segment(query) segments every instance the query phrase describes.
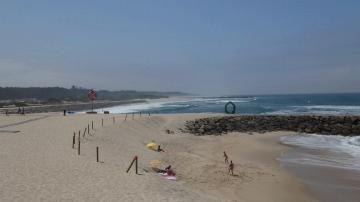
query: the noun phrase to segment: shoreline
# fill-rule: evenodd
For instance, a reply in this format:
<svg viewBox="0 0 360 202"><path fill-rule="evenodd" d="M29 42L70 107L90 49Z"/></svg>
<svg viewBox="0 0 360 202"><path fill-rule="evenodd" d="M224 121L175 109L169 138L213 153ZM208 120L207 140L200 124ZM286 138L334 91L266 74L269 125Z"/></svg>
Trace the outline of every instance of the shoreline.
<svg viewBox="0 0 360 202"><path fill-rule="evenodd" d="M63 110L72 111L78 111L89 110L93 107L91 102L76 102L74 103L59 104L49 105L45 105L27 106L21 107L19 108L24 108L25 112L25 113L29 114L38 113L59 112L62 112ZM123 105L139 103L146 103L146 100L125 100L123 101L98 101L94 102L94 109L99 109L109 107L119 106ZM17 111L19 107L13 107L11 108L0 108L0 114L5 114L7 110L9 114L17 114Z"/></svg>
<svg viewBox="0 0 360 202"><path fill-rule="evenodd" d="M98 111L104 108L106 108L110 110L115 107L120 106L126 106L140 104L151 104L164 103L180 101L187 101L192 97L188 96L170 96L172 97L165 98L143 99L124 100L116 101L99 100L94 102L94 110ZM91 102L70 102L72 103L54 104L42 105L24 106L25 112L29 114L38 113L61 112L63 112L64 109L68 111L79 112L89 110L93 107ZM6 110L10 114L17 114L18 107L7 107L3 108L0 108L0 114L5 114Z"/></svg>
<svg viewBox="0 0 360 202"><path fill-rule="evenodd" d="M352 202L357 202L360 197L360 170L347 169L322 165L314 165L290 162L287 161L286 158L291 158L294 156L301 154L305 154L310 151L305 151L299 148L292 148L291 150L286 152L281 156L279 160L284 167L288 169L292 173L300 179L304 184L310 188L314 195L322 201L333 202L343 201Z"/></svg>

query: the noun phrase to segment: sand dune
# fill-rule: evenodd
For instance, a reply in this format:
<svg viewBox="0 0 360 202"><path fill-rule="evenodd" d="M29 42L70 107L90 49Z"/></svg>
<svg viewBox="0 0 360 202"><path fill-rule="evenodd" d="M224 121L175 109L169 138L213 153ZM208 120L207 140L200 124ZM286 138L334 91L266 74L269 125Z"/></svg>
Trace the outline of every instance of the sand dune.
<svg viewBox="0 0 360 202"><path fill-rule="evenodd" d="M198 117L211 116L207 114L191 114L136 116L134 121L130 115L125 123L123 115L115 115L116 123L111 122L113 115L81 115L63 116L55 114L39 114L35 115L0 117L0 126L7 126L1 130L19 130L19 133L0 132L0 201L278 201L315 201L307 189L294 177L279 165L276 159L286 147L278 144L278 138L288 133L249 134L230 134L222 136L208 136L198 137L182 133L177 129L183 126L184 121ZM178 180L173 181L168 180L156 173L151 171L149 164L150 160L158 160L162 161L161 168L171 164L177 174ZM235 176L228 176L222 156L224 149L228 152L230 158L235 164ZM139 158L139 171L140 175L136 175L132 169L129 174L125 172L130 162L136 154ZM81 129L81 155L77 156L77 146L72 150L72 137L74 132L78 133ZM144 144L153 141L162 145L166 152L160 153L147 149ZM84 129L93 121L96 129L82 137ZM100 163L96 162L96 146L100 148ZM165 129L173 130L175 134L166 134ZM101 127L101 119L104 119L104 127Z"/></svg>

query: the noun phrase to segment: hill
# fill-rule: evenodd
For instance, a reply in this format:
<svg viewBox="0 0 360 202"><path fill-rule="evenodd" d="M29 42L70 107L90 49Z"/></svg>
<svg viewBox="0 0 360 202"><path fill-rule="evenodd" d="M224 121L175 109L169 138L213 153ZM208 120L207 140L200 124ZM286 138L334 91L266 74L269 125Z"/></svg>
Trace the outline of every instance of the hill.
<svg viewBox="0 0 360 202"><path fill-rule="evenodd" d="M87 95L90 89L78 87L73 86L73 87L69 89L60 87L30 87L26 88L16 87L0 87L0 100L4 101L25 100L31 100L44 102L71 101L88 101ZM135 99L146 99L165 98L171 96L176 96L185 95L184 93L174 92L156 92L136 91L128 90L120 91L116 91L99 90L97 93L97 100L108 100L115 101Z"/></svg>

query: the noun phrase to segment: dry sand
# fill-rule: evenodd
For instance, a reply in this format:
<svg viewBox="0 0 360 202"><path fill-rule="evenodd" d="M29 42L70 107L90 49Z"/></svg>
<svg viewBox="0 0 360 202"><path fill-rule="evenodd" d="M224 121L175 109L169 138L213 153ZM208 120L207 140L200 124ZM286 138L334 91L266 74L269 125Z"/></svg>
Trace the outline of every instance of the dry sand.
<svg viewBox="0 0 360 202"><path fill-rule="evenodd" d="M278 137L289 133L272 133L251 135L236 133L220 136L207 136L199 137L182 133L177 129L183 126L184 121L198 117L212 116L208 114L191 114L136 116L134 121L130 115L125 123L123 115L70 115L65 117L58 114L35 114L35 115L0 117L0 201L160 201L272 201L276 202L289 201L317 201L303 184L286 170L280 166L276 159L288 147L278 144ZM150 170L149 165L150 160L162 160L161 168L171 164L177 174L178 181L171 181ZM225 149L229 157L235 164L235 176L229 176L221 155ZM72 137L74 132L78 133L81 129L81 156L77 155L77 146L72 150ZM128 173L124 172L135 155L139 156L139 175L135 174L133 169ZM148 149L144 145L153 140L160 144L166 152L159 153ZM82 137L84 129L93 120L96 129ZM100 163L96 162L96 146L100 148ZM173 130L176 134L166 134L165 129ZM116 124L112 122L112 116L116 116ZM102 117L104 121L104 127L100 127ZM6 131L21 131L15 134Z"/></svg>

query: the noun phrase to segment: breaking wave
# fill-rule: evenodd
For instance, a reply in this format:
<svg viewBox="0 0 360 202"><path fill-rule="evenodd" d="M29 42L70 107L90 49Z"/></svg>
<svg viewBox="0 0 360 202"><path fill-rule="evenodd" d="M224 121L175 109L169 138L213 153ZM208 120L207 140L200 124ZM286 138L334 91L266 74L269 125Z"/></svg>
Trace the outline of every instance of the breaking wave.
<svg viewBox="0 0 360 202"><path fill-rule="evenodd" d="M304 134L300 134L298 135L292 135L283 137L280 139L281 143L288 145L294 146L308 150L308 152L299 152L295 155L291 155L291 158L285 156L282 160L292 163L302 164L306 164L322 166L326 166L350 169L360 170L360 136L354 137L349 137L330 135Z"/></svg>

